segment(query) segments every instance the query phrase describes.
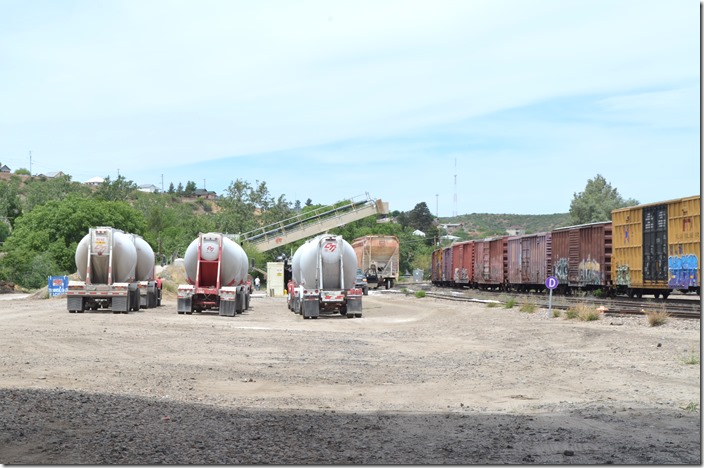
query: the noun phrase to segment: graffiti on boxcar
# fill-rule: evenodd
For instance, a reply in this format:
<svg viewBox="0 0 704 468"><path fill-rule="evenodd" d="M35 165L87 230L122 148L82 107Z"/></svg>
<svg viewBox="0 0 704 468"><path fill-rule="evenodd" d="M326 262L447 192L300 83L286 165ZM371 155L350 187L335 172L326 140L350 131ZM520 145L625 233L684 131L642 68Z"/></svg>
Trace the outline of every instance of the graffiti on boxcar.
<svg viewBox="0 0 704 468"><path fill-rule="evenodd" d="M595 260L588 257L587 259L580 262L578 268L578 279L581 284L590 285L601 285L601 271L600 264Z"/></svg>
<svg viewBox="0 0 704 468"><path fill-rule="evenodd" d="M469 279L468 276L467 269L465 268L455 268L454 275L454 282L457 283L467 283Z"/></svg>
<svg viewBox="0 0 704 468"><path fill-rule="evenodd" d="M559 258L554 266L554 274L560 283L567 283L568 279L569 266L569 262L567 258Z"/></svg>
<svg viewBox="0 0 704 468"><path fill-rule="evenodd" d="M675 289L686 289L699 286L697 271L698 267L698 259L696 255L691 254L687 255L672 255L668 258L669 278L668 287Z"/></svg>
<svg viewBox="0 0 704 468"><path fill-rule="evenodd" d="M630 286L631 282L631 278L630 269L629 265L618 265L616 269L616 280L615 284L622 286Z"/></svg>

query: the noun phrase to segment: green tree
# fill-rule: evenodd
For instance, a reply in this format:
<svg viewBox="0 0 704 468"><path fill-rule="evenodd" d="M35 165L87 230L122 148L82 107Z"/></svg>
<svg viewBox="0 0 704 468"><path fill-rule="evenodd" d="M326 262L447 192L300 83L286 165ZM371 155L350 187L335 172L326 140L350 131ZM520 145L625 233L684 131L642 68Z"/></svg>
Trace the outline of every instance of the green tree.
<svg viewBox="0 0 704 468"><path fill-rule="evenodd" d="M169 185L168 192L170 194L174 194L175 192L175 190L173 182L172 181Z"/></svg>
<svg viewBox="0 0 704 468"><path fill-rule="evenodd" d="M97 198L99 198L105 201L126 201L131 198L138 187L133 181L127 179L123 176L119 176L115 181L111 181L109 175L98 188L95 194Z"/></svg>
<svg viewBox="0 0 704 468"><path fill-rule="evenodd" d="M14 173L14 174L19 175L30 175L31 177L31 174L29 170L25 168L18 168Z"/></svg>
<svg viewBox="0 0 704 468"><path fill-rule="evenodd" d="M409 227L422 231L426 234L425 241L427 245L433 246L436 240L439 236L438 229L435 222L435 218L424 201L416 205L413 210L407 213L407 222Z"/></svg>
<svg viewBox="0 0 704 468"><path fill-rule="evenodd" d="M23 212L28 212L38 205L42 205L51 200L61 200L72 194L77 194L83 196L88 196L90 192L90 188L80 183L72 182L70 175L65 175L43 180L35 179L29 179L25 185L24 192L24 201Z"/></svg>
<svg viewBox="0 0 704 468"><path fill-rule="evenodd" d="M630 199L624 200L617 190L610 185L602 175L598 174L594 179L589 179L583 192L574 194L570 207L569 213L574 224L583 224L595 222L607 221L611 220L611 214L612 210L625 207L637 205L638 201L634 199Z"/></svg>
<svg viewBox="0 0 704 468"><path fill-rule="evenodd" d="M20 197L20 178L13 175L10 180L0 182L0 218L4 218L13 227L15 220L22 212Z"/></svg>
<svg viewBox="0 0 704 468"><path fill-rule="evenodd" d="M52 200L17 218L14 229L2 247L6 255L0 261L0 277L29 288L36 288L42 286L50 275L75 273L75 249L79 241L87 234L90 227L97 226L110 226L143 236L146 223L140 212L124 202L109 202L73 195L61 200Z"/></svg>
<svg viewBox="0 0 704 468"><path fill-rule="evenodd" d="M186 184L184 191L184 196L189 197L190 197L194 196L197 189L197 184L193 181L188 181Z"/></svg>

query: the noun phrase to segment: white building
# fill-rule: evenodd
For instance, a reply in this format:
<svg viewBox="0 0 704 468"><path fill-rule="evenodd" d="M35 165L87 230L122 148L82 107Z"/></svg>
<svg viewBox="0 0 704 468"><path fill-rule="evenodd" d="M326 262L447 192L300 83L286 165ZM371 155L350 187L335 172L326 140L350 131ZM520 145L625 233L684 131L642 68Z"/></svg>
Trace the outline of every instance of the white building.
<svg viewBox="0 0 704 468"><path fill-rule="evenodd" d="M97 186L101 185L104 181L104 179L100 177L93 177L85 182L86 185Z"/></svg>
<svg viewBox="0 0 704 468"><path fill-rule="evenodd" d="M138 190L143 192L150 193L157 193L160 191L159 188L152 184L143 184L138 187Z"/></svg>

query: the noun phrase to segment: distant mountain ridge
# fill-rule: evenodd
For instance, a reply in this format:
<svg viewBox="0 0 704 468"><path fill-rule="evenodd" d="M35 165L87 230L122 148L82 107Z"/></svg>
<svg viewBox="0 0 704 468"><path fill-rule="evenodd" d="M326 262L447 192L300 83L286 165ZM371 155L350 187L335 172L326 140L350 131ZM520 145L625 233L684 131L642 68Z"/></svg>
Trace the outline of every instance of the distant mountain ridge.
<svg viewBox="0 0 704 468"><path fill-rule="evenodd" d="M522 230L527 234L550 231L556 228L573 225L572 219L569 213L560 213L544 215L493 214L485 213L473 213L452 217L438 218L439 224L460 224L456 227L450 226L447 230L448 234L457 236L466 239L479 239L487 237L506 234L508 229Z"/></svg>

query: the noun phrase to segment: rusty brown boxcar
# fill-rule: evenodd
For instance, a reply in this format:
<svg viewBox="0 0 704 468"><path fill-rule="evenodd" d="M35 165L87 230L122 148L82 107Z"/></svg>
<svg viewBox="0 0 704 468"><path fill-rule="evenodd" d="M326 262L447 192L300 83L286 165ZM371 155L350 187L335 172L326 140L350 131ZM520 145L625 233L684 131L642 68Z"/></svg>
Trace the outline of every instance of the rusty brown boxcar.
<svg viewBox="0 0 704 468"><path fill-rule="evenodd" d="M679 199L612 210L613 236L612 279L617 293L640 297L644 294L667 297L673 290L700 292L700 264L701 246L700 242L701 220L700 195Z"/></svg>
<svg viewBox="0 0 704 468"><path fill-rule="evenodd" d="M432 252L431 259L431 281L433 285L442 286L442 257L443 249L437 249Z"/></svg>
<svg viewBox="0 0 704 468"><path fill-rule="evenodd" d="M489 238L482 240L475 241L474 282L478 288L485 289L503 289L506 287L507 277L506 265L507 261L507 245L508 235L495 238Z"/></svg>
<svg viewBox="0 0 704 468"><path fill-rule="evenodd" d="M453 270L453 264L452 247L446 247L442 249L442 253L441 280L444 286L452 286Z"/></svg>
<svg viewBox="0 0 704 468"><path fill-rule="evenodd" d="M576 289L585 290L607 290L611 284L612 228L612 223L609 221L559 228L552 231L552 273L559 281L558 290L563 291Z"/></svg>
<svg viewBox="0 0 704 468"><path fill-rule="evenodd" d="M520 291L527 291L532 290L541 291L545 289L545 281L552 272L551 240L552 236L550 232L541 233L519 236L513 236L507 240L507 281L512 289Z"/></svg>
<svg viewBox="0 0 704 468"><path fill-rule="evenodd" d="M453 244L452 249L453 279L453 285L457 287L470 287L473 280L474 262L474 241L466 241Z"/></svg>

